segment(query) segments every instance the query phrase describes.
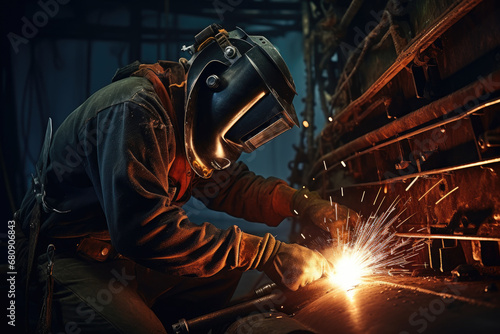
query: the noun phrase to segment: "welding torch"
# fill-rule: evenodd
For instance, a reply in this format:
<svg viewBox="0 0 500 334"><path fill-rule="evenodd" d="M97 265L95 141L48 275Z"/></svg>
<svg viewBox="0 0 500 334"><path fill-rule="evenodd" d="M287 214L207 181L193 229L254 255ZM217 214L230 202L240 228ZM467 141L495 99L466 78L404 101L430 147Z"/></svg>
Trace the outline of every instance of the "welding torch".
<svg viewBox="0 0 500 334"><path fill-rule="evenodd" d="M200 316L189 320L181 319L176 323L171 326L175 334L192 333L200 332L204 329L208 329L219 324L224 323L243 315L249 314L254 311L265 312L278 307L279 306L279 291L273 291L278 288L274 282L257 289L247 296L243 297L237 302L233 306Z"/></svg>

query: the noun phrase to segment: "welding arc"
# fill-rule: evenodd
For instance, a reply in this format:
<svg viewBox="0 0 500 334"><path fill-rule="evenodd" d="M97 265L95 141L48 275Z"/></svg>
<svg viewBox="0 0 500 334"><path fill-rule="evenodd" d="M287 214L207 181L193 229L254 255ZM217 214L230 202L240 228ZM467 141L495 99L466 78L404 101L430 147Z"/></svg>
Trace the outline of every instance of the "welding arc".
<svg viewBox="0 0 500 334"><path fill-rule="evenodd" d="M382 271L386 268L396 266L402 266L410 263L409 259L418 253L410 254L411 250L407 249L407 246L414 241L409 238L405 240L397 238L397 231L390 232L390 229L399 218L406 210L406 208L402 210L394 216L392 215L401 199L397 196L387 209L379 215L377 215L385 199L385 195L379 205L375 213L371 215L365 222L358 222L355 227L352 240L349 237L346 241L338 238L337 243L337 247L332 248L332 263L337 270L331 273L330 278L331 282L338 285L347 291L359 283L364 276L368 276Z"/></svg>

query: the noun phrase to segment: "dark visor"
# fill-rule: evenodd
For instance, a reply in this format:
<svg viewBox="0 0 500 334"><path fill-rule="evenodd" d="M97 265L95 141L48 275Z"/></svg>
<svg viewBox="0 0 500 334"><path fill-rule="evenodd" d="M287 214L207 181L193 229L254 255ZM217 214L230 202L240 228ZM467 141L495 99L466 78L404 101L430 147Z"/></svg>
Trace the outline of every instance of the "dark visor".
<svg viewBox="0 0 500 334"><path fill-rule="evenodd" d="M285 114L282 107L271 93L268 93L248 110L228 131L224 136L225 140L242 147L243 151L249 153L292 127L293 123Z"/></svg>

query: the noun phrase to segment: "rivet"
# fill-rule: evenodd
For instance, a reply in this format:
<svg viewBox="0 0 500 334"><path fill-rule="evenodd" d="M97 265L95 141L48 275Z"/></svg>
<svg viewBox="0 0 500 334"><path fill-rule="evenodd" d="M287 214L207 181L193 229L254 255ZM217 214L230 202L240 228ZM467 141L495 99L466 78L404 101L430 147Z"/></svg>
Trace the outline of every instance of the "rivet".
<svg viewBox="0 0 500 334"><path fill-rule="evenodd" d="M206 79L206 83L209 88L214 89L218 88L220 84L220 79L217 75L213 74L215 75L211 75Z"/></svg>
<svg viewBox="0 0 500 334"><path fill-rule="evenodd" d="M235 47L231 46L227 46L224 51L224 54L226 58L230 59L235 57L236 55L236 51Z"/></svg>

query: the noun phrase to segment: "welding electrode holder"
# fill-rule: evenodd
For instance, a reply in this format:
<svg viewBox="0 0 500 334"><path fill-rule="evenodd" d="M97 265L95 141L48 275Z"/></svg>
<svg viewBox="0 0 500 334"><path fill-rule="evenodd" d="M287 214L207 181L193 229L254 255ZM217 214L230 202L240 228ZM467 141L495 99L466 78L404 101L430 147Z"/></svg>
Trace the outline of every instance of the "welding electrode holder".
<svg viewBox="0 0 500 334"><path fill-rule="evenodd" d="M280 305L274 305L274 300L275 300L279 297L274 294L265 296L245 302L220 310L204 315L189 320L181 319L171 327L176 334L193 333L198 333L209 329L221 324L235 321L238 317L247 315L254 311L262 312L270 305L274 306L266 312Z"/></svg>
<svg viewBox="0 0 500 334"><path fill-rule="evenodd" d="M325 277L294 291L277 289L276 284L270 284L254 291L255 294L260 293L270 293L262 296L204 315L189 320L181 319L175 324L171 326L175 334L198 333L205 332L214 327L226 323L234 322L239 317L244 317L253 312L265 313L277 310L286 314L291 314L308 304L333 290L330 280Z"/></svg>
<svg viewBox="0 0 500 334"><path fill-rule="evenodd" d="M183 319L179 319L178 322L172 325L173 332L177 334L194 333L199 332L232 320L236 320L237 317L244 316L255 311L262 311L266 306L273 305L276 307L280 305L274 305L274 301L278 296L272 292L278 287L274 282L257 289L252 294L251 292L252 297L247 296L240 299L240 302L224 309L220 310L204 315L189 320Z"/></svg>
<svg viewBox="0 0 500 334"><path fill-rule="evenodd" d="M182 318L183 319L179 319L178 322L172 325L172 328L175 334L189 333L189 327L187 323L186 319Z"/></svg>

